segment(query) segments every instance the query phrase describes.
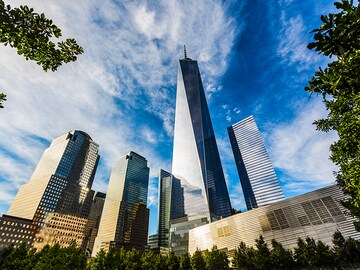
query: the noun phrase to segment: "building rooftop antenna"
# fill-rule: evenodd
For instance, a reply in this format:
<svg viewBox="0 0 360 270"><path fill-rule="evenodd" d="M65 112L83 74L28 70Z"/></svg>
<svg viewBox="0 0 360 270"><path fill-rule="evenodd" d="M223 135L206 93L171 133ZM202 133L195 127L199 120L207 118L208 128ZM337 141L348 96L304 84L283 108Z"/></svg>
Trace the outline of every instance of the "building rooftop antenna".
<svg viewBox="0 0 360 270"><path fill-rule="evenodd" d="M184 43L184 58L187 59L186 47Z"/></svg>

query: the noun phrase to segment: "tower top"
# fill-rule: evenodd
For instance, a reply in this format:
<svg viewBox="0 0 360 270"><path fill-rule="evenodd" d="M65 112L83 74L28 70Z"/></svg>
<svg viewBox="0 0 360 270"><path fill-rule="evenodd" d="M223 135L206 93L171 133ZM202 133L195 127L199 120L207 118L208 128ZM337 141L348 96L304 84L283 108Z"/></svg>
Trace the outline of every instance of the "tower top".
<svg viewBox="0 0 360 270"><path fill-rule="evenodd" d="M192 60L192 59L187 57L186 47L184 43L184 59L187 60Z"/></svg>

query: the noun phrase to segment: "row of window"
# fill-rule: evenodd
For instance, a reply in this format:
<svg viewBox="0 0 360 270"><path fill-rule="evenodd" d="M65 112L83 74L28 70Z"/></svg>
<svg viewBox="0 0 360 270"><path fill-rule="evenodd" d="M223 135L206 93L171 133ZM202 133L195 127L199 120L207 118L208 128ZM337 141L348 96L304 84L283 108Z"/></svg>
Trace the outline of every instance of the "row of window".
<svg viewBox="0 0 360 270"><path fill-rule="evenodd" d="M20 239L19 238L31 239L32 237L32 235L11 234L7 233L2 233L1 235L2 237L0 237L0 241L6 242L10 242L10 240L14 240L14 238ZM11 237L7 239L3 237L9 237Z"/></svg>
<svg viewBox="0 0 360 270"><path fill-rule="evenodd" d="M7 221L3 221L3 224L6 225L14 226L18 226L26 228L28 228L31 226L26 224L20 223ZM1 229L3 229L3 227L0 228Z"/></svg>
<svg viewBox="0 0 360 270"><path fill-rule="evenodd" d="M17 228L5 227L0 227L0 231L11 231L20 233L31 234L32 232L28 230L22 230Z"/></svg>

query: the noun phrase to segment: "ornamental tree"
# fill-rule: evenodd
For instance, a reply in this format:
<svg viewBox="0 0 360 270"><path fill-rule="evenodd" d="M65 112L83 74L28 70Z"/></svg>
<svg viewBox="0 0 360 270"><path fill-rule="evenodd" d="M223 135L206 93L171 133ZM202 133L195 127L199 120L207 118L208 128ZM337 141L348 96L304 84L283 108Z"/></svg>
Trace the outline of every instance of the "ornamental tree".
<svg viewBox="0 0 360 270"><path fill-rule="evenodd" d="M335 173L337 183L349 198L342 202L352 216L360 220L360 103L360 11L359 6L354 6L353 1L341 0L343 1L334 3L335 7L340 11L336 14L322 15L321 20L323 23L319 28L312 31L315 41L308 45L308 49L313 49L323 55L335 60L330 62L325 69L320 68L315 73L305 90L322 96L328 114L326 118L318 120L314 122L318 130L326 132L333 130L337 132L339 139L330 146L330 159L339 167L339 171ZM360 222L356 222L355 226L360 231Z"/></svg>

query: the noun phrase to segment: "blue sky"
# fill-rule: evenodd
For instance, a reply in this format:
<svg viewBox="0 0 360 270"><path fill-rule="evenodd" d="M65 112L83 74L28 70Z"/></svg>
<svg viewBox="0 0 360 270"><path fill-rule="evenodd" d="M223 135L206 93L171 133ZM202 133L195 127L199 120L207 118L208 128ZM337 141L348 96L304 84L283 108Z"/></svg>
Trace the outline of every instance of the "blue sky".
<svg viewBox="0 0 360 270"><path fill-rule="evenodd" d="M55 73L42 71L41 67L17 55L14 49L0 46L0 89L8 94L8 100L0 113L0 212L5 214L20 185L27 182L43 152L49 145L52 139L70 130L77 129L87 132L100 146L101 158L93 188L106 192L110 171L117 158L131 150L135 151L147 158L151 174L148 201L150 209L150 234L157 231L157 177L160 167L171 172L171 163L178 59L183 57L183 43L187 46L188 56L198 61L233 207L245 210L245 205L226 129L230 125L250 115L254 115L286 197L291 197L335 182L332 173L336 168L328 159L328 147L338 137L333 133L319 133L311 122L326 115L320 97L310 97L303 89L316 69L329 61L305 48L312 38L310 31L320 25L320 15L335 11L331 1L294 1L290 0L268 1L217 1L207 0L189 1L95 1L15 1L5 2L14 6L25 4L34 7L37 12L43 12L61 28L64 37L73 37L84 47L85 53L75 62L63 66Z"/></svg>

